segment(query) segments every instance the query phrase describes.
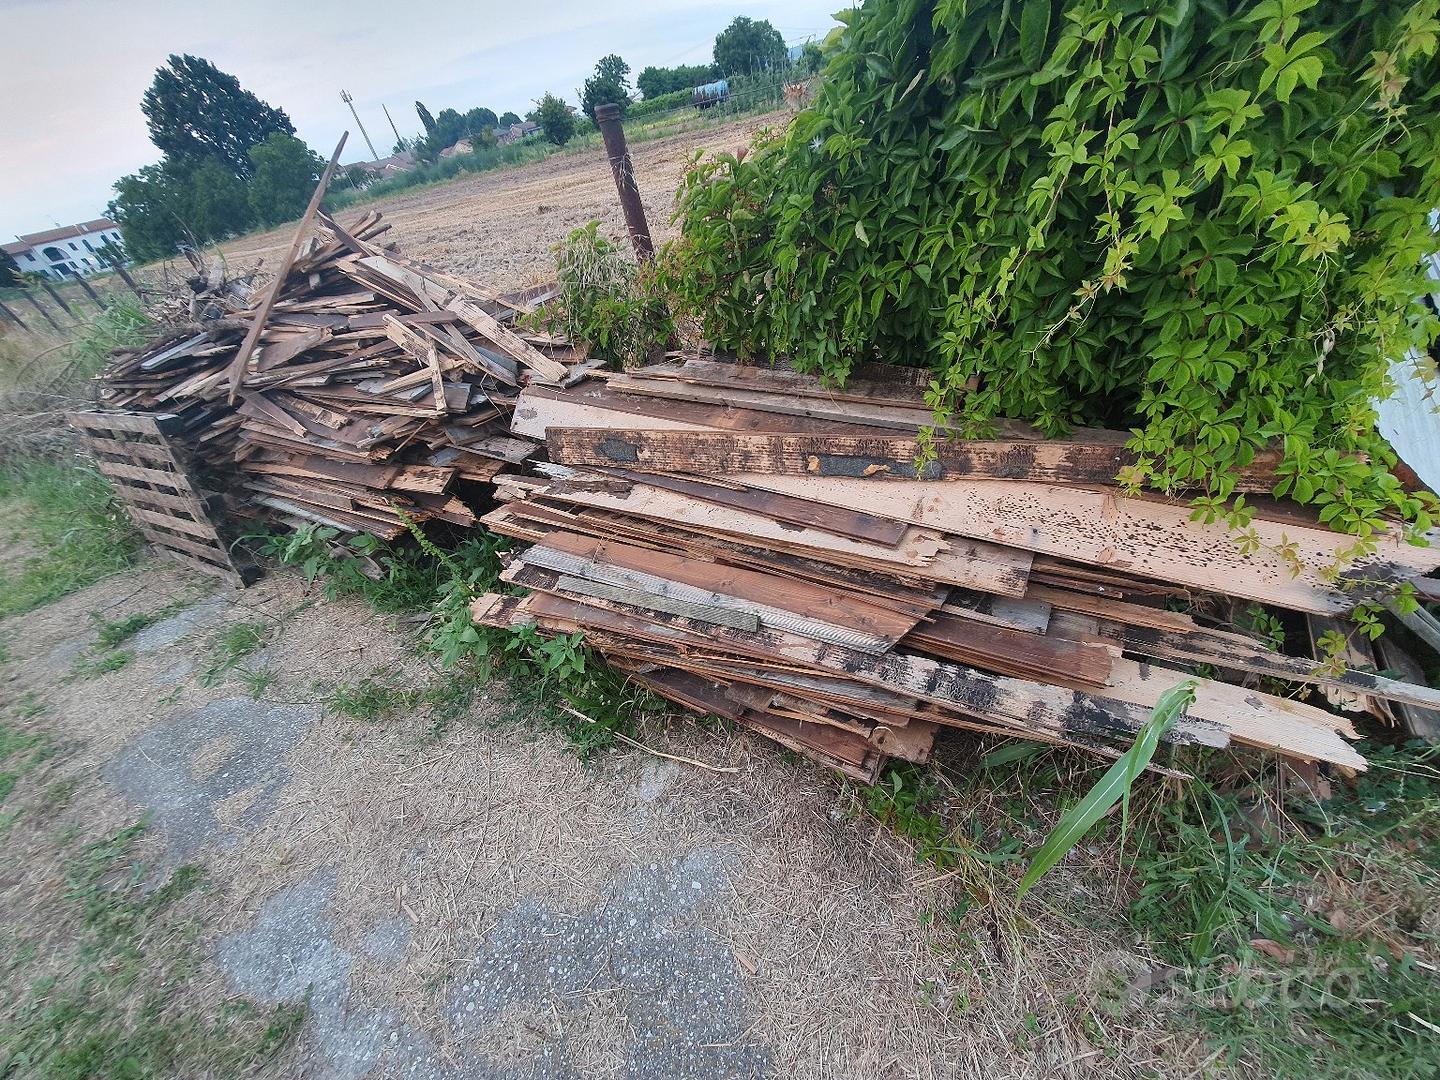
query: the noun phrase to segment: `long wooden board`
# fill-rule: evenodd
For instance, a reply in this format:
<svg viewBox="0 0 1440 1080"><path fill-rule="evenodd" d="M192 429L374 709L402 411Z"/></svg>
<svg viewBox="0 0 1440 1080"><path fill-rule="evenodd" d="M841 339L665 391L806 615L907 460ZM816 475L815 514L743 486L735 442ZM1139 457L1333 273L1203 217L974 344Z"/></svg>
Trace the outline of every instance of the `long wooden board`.
<svg viewBox="0 0 1440 1080"><path fill-rule="evenodd" d="M734 482L881 514L922 526L1154 578L1318 614L1342 613L1372 593L1364 582L1394 583L1440 567L1440 546L1415 547L1394 534L1379 536L1377 552L1346 567L1340 578L1358 583L1349 591L1327 582L1320 574L1354 538L1323 529L1256 520L1253 524L1262 548L1251 555L1242 551L1234 533L1222 523L1208 525L1190 520L1189 506L1125 497L1112 490L1091 490L1007 481L957 481L941 485L903 479L880 485L855 479L736 474ZM1305 568L1297 577L1278 550L1292 544Z"/></svg>
<svg viewBox="0 0 1440 1080"><path fill-rule="evenodd" d="M1122 468L1134 464L1138 457L1124 446L1124 433L1093 433L1089 439L937 441L932 459L922 470L915 465L922 455L921 442L910 436L767 435L762 433L550 427L545 432L550 460L574 466L617 466L650 470L722 475L747 472L797 476L846 477L875 480L916 479L939 481L966 479L1000 479L1079 484L1112 484ZM1242 472L1237 491L1270 492L1276 483L1273 454Z"/></svg>

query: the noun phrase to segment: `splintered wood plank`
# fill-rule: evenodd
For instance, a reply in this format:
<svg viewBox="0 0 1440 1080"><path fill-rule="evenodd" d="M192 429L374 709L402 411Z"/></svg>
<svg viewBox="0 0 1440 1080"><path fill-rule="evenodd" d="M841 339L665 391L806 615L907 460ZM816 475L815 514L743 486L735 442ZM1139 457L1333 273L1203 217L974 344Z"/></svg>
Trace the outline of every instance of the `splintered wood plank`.
<svg viewBox="0 0 1440 1080"><path fill-rule="evenodd" d="M703 431L746 431L825 434L887 434L889 430L881 427L864 428L822 419L790 416L717 404L670 401L622 393L594 380L565 390L531 384L521 393L512 421L512 433L544 440L548 426L630 430L634 428Z"/></svg>
<svg viewBox="0 0 1440 1080"><path fill-rule="evenodd" d="M234 403L244 377L249 361L274 305L285 286L291 270L334 173L348 135L347 131L341 137L330 160L322 174L304 213L297 224L296 231L289 248L275 270L275 276L259 306L255 311L246 336L227 370L230 403Z"/></svg>
<svg viewBox="0 0 1440 1080"><path fill-rule="evenodd" d="M667 522L674 522L747 540L790 549L861 558L873 564L907 567L917 574L983 591L1016 596L1023 595L1030 561L1023 553L978 541L958 540L952 545L935 534L916 531L908 534L901 544L893 548L776 522L764 516L703 503L641 484L624 493L553 484L546 489L545 498Z"/></svg>
<svg viewBox="0 0 1440 1080"><path fill-rule="evenodd" d="M681 366L665 365L642 368L629 373L632 377L673 379L712 386L768 391L800 397L818 397L830 400L856 400L867 403L907 406L925 406L925 390L934 375L928 369L885 365L856 365L842 386L828 384L818 376L802 374L789 368L763 367L697 358L688 358Z"/></svg>
<svg viewBox="0 0 1440 1080"><path fill-rule="evenodd" d="M723 475L744 472L802 476L932 480L1005 479L1074 484L1113 483L1121 469L1135 463L1136 455L1124 447L1125 433L1091 432L1088 438L1060 440L936 441L933 459L922 469L916 470L923 451L918 439L902 436L793 435L669 430L617 430L610 428L551 427L546 428L547 447L551 461L578 466L627 466L654 470ZM1269 492L1276 482L1273 454L1242 472L1237 491Z"/></svg>
<svg viewBox="0 0 1440 1080"><path fill-rule="evenodd" d="M473 606L477 619L491 625L523 625L549 613L592 627L673 645L710 648L761 658L782 658L812 669L829 671L936 704L1022 736L1031 730L1053 737L1132 739L1149 714L1147 709L1051 685L998 676L961 665L894 653L876 656L765 629L753 634L707 624L688 623L680 617L656 612L643 619L605 609L601 600L583 604L544 594L534 594L524 599L484 597ZM1165 736L1170 741L1222 746L1228 741L1223 728L1184 717Z"/></svg>
<svg viewBox="0 0 1440 1080"><path fill-rule="evenodd" d="M1440 562L1440 545L1416 548L1394 533L1379 535L1377 552L1346 567L1341 577L1361 584L1349 591L1327 583L1320 574L1354 538L1317 527L1285 525L1257 518L1252 524L1262 545L1253 555L1242 552L1235 534L1223 523L1207 525L1190 520L1190 507L1125 497L1113 491L1080 489L1006 481L957 481L943 484L901 480L880 484L848 478L791 477L760 474L738 474L728 479L740 483L859 509L919 525L1166 581L1319 614L1343 613L1372 592L1365 582L1395 583L1433 570ZM1277 550L1292 543L1305 568L1297 577Z"/></svg>
<svg viewBox="0 0 1440 1080"><path fill-rule="evenodd" d="M923 406L877 405L859 401L845 401L795 397L759 390L731 387L714 387L663 379L647 379L630 376L616 376L608 380L611 388L622 392L683 401L723 405L758 411L913 432L936 424L933 409Z"/></svg>
<svg viewBox="0 0 1440 1080"><path fill-rule="evenodd" d="M746 622L695 615L704 620L754 630L769 628L870 653L886 652L897 641L899 634L884 635L801 614L757 601L628 567L608 566L542 545L529 548L502 576L502 580L532 588L579 592L556 584L557 579L577 577L632 591L637 598L623 602L683 615L673 603L700 605L707 611L725 610L746 614ZM646 595L664 597L674 602L668 606L646 602ZM703 575L681 571L688 578L703 581ZM846 621L876 621L870 618L851 619ZM741 583L734 591L746 588Z"/></svg>
<svg viewBox="0 0 1440 1080"><path fill-rule="evenodd" d="M586 564L613 567L665 579L752 605L771 619L787 614L798 623L808 620L820 627L842 627L887 644L894 644L920 621L920 613L909 614L870 605L865 596L846 589L814 584L791 577L728 566L660 550L651 550L611 541L603 541L573 533L559 532L548 535L542 545L522 554L521 558L550 568L569 572L574 564L538 560L539 551L563 553Z"/></svg>
<svg viewBox="0 0 1440 1080"><path fill-rule="evenodd" d="M1366 761L1346 740L1359 738L1349 720L1294 700L1273 696L1240 686L1203 679L1197 680L1196 699L1188 714L1222 726L1235 742L1307 760L1324 761L1359 770L1367 769ZM1111 685L1092 692L1100 696L1151 710L1163 692L1192 676L1158 665L1118 659L1114 663Z"/></svg>
<svg viewBox="0 0 1440 1080"><path fill-rule="evenodd" d="M457 296L443 306L458 314L463 321L513 359L528 368L534 377L549 382L558 382L569 372L565 365L546 356L515 333L502 325L476 303Z"/></svg>
<svg viewBox="0 0 1440 1080"><path fill-rule="evenodd" d="M916 627L905 639L905 644L923 651L994 671L1042 679L1061 676L1072 682L1093 686L1104 686L1110 678L1113 658L1107 650L1101 647L969 621L959 617L942 615Z"/></svg>
<svg viewBox="0 0 1440 1080"><path fill-rule="evenodd" d="M819 529L823 531L891 546L897 545L904 539L909 525L857 511L764 491L723 485L685 477L649 474L620 469L609 469L599 474L617 476L630 481L684 494L708 502L764 515L776 520Z"/></svg>
<svg viewBox="0 0 1440 1080"><path fill-rule="evenodd" d="M1431 743L1440 743L1440 709L1407 702L1397 704L1397 711L1411 735ZM1378 645L1381 658L1388 669L1395 671L1413 683L1421 683L1424 678L1424 672L1418 663L1387 634L1379 638Z"/></svg>

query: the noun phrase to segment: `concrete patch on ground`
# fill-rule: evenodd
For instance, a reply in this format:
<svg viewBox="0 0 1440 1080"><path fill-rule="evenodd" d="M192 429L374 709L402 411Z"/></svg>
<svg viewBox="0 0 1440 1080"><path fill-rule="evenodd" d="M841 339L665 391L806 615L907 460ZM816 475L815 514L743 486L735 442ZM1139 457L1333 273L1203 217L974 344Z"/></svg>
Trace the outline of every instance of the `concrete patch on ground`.
<svg viewBox="0 0 1440 1080"><path fill-rule="evenodd" d="M237 991L270 1003L308 1001L307 1032L314 1051L317 1076L356 1080L383 1070L382 1075L424 1078L460 1078L439 1056L432 1041L389 1012L351 1001L350 973L356 957L335 944L329 912L337 884L334 870L320 870L272 896L258 914L253 927L222 938L217 945L218 960Z"/></svg>
<svg viewBox="0 0 1440 1080"><path fill-rule="evenodd" d="M334 868L318 870L267 899L251 926L219 940L217 957L236 991L270 1003L309 1001L306 1033L317 1075L352 1080L379 1076L449 1080L569 1080L601 1075L650 1080L755 1080L768 1074L768 1053L752 1038L740 975L731 950L696 921L725 889L724 858L704 848L688 856L627 869L591 909L572 915L526 900L503 917L443 1003L448 1030L443 1053L436 1039L399 1018L397 1010L365 1004L352 995L351 974L359 958L336 943L332 907L338 882ZM385 918L373 925L360 941L363 953L395 962L403 953L412 931L405 919Z"/></svg>
<svg viewBox="0 0 1440 1080"><path fill-rule="evenodd" d="M594 1054L593 1027L623 1034L623 1042L614 1048L625 1076L671 1080L762 1077L769 1061L762 1046L746 1037L750 1026L738 967L730 950L694 918L713 905L724 884L724 858L703 848L682 859L646 864L623 873L596 907L576 915L552 911L533 903L522 903L500 920L488 944L453 990L447 1004L454 1045L463 1052L467 1044L484 1046L491 1056L514 1060L515 1076L558 1079L581 1076L580 1060ZM496 1045L511 1027L532 1035L532 1046ZM512 1024L517 1010L527 1006L539 1022ZM565 1021L545 1025L548 1015Z"/></svg>
<svg viewBox="0 0 1440 1080"><path fill-rule="evenodd" d="M131 638L126 647L141 655L148 655L174 645L191 634L212 625L223 617L234 605L233 597L221 591L205 599L141 630Z"/></svg>
<svg viewBox="0 0 1440 1080"><path fill-rule="evenodd" d="M290 772L284 758L321 714L314 708L258 702L246 697L216 700L197 710L183 712L143 732L103 767L103 778L133 801L151 810L153 824L166 842L166 861L172 865L184 861L218 833L221 843L232 841L231 828L252 828L263 821ZM221 832L222 819L216 811L229 804L222 824L231 827Z"/></svg>

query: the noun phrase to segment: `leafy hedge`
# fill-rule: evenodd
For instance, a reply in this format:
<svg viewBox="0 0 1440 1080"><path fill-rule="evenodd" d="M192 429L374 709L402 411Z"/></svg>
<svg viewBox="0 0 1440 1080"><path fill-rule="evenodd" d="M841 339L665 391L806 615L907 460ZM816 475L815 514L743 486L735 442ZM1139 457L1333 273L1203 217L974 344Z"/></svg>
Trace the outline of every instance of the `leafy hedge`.
<svg viewBox="0 0 1440 1080"><path fill-rule="evenodd" d="M670 111L690 105L693 99L691 90L683 89L632 103L626 115L627 119L633 119L656 113Z"/></svg>
<svg viewBox="0 0 1440 1080"><path fill-rule="evenodd" d="M717 343L749 353L777 353L841 382L858 360L932 364L932 400L940 427L978 434L997 416L1033 419L1051 433L1095 423L1132 429L1142 463L1119 479L1130 486L1201 489L1207 514L1225 513L1236 470L1274 439L1284 446L1283 479L1275 493L1320 506L1321 519L1365 537L1389 514L1428 527L1432 496L1409 497L1384 467L1394 457L1373 431L1372 398L1384 388L1388 360L1436 338L1437 318L1412 300L1426 291L1418 262L1434 245L1426 214L1440 203L1440 118L1437 114L1436 2L1265 0L1259 3L1119 0L870 0L847 15L812 108L747 154L695 165L682 186L673 284ZM1227 512L1242 529L1249 512L1236 502Z"/></svg>

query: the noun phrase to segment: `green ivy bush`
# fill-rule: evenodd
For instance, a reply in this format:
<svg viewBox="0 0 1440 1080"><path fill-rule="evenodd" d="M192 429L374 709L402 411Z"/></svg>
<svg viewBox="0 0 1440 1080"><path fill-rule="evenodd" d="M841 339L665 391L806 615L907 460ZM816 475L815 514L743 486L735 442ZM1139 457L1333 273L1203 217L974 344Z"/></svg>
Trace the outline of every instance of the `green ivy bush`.
<svg viewBox="0 0 1440 1080"><path fill-rule="evenodd" d="M981 435L998 416L1035 420L1051 435L1092 423L1132 430L1139 464L1118 478L1126 487L1201 491L1201 512L1244 528L1250 510L1231 499L1237 471L1269 444L1284 450L1277 495L1318 506L1320 520L1366 538L1389 516L1428 528L1433 495L1409 496L1387 469L1394 455L1374 432L1373 398L1385 390L1387 361L1431 344L1440 322L1413 299L1426 292L1419 259L1436 246L1426 215L1440 203L1436 4L1369 0L1172 0L869 0L844 18L813 107L745 153L694 164L681 189L671 286L717 344L748 354L780 354L841 384L857 361L932 365L936 430Z"/></svg>

